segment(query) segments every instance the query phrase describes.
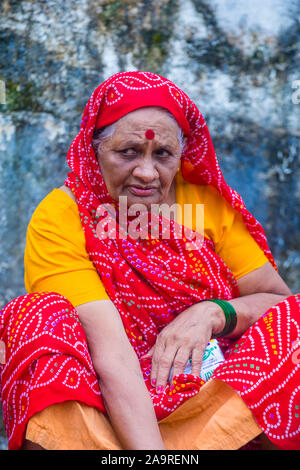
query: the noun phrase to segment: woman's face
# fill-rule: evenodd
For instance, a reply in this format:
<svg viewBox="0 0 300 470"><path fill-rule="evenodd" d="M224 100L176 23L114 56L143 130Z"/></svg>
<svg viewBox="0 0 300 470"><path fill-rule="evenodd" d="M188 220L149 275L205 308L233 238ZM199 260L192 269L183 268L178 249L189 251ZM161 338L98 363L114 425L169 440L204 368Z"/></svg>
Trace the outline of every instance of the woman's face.
<svg viewBox="0 0 300 470"><path fill-rule="evenodd" d="M116 122L114 135L101 143L97 157L100 169L110 196L117 201L120 196L127 196L127 204L143 203L149 210L152 204L160 204L166 202L173 203L171 195L174 188L173 180L179 166L181 151L179 139L179 128L176 122L162 110L153 107L139 109L126 115ZM151 141L145 136L146 131L151 129L154 133L154 137Z"/></svg>

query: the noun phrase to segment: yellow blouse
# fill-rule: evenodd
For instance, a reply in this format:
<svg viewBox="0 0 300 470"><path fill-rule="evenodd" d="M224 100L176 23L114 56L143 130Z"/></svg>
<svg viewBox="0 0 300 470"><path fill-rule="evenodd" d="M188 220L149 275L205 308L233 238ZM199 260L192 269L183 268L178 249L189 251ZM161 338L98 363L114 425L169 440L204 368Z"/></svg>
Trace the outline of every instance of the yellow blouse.
<svg viewBox="0 0 300 470"><path fill-rule="evenodd" d="M38 205L33 214L27 229L26 244L24 256L24 264L25 272L24 277L25 287L28 293L32 293L40 291L55 291L67 297L75 307L81 304L96 300L109 299L95 267L89 257L85 247L85 238L80 219L76 202L66 193L56 187ZM261 249L249 233L242 218L218 192L214 187L194 185L186 182L179 173L176 178L176 200L183 208L183 204L204 204L204 235L214 241L216 253L220 256L231 270L237 279L258 268L265 264L268 260ZM195 213L192 223L195 228ZM181 222L179 213L176 221Z"/></svg>

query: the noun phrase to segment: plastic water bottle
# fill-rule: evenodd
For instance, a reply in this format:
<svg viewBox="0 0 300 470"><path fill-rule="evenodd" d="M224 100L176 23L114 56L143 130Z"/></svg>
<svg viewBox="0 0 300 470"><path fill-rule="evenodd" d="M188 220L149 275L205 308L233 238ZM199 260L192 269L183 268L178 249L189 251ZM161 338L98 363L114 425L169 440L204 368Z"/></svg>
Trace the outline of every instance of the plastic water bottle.
<svg viewBox="0 0 300 470"><path fill-rule="evenodd" d="M203 359L201 367L200 376L204 381L208 381L211 377L215 369L225 360L222 352L216 339L211 339L208 344L204 352ZM192 359L189 359L186 365L184 372L186 374L191 374L192 370ZM169 377L169 382L171 378L173 371L173 366L172 366Z"/></svg>

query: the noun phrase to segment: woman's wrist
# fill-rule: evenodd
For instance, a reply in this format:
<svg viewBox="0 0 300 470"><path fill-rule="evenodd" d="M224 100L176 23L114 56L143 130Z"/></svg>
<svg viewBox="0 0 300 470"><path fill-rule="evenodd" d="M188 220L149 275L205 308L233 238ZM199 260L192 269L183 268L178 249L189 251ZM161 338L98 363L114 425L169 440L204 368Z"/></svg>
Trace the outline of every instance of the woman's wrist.
<svg viewBox="0 0 300 470"><path fill-rule="evenodd" d="M213 302L208 301L204 301L200 304L205 303L205 312L207 313L210 320L211 328L211 332L212 336L215 336L222 332L224 329L226 322L225 316L223 311L221 307L217 304Z"/></svg>
<svg viewBox="0 0 300 470"><path fill-rule="evenodd" d="M231 303L225 300L219 299L208 299L209 302L212 302L220 306L223 311L225 318L225 324L224 329L220 331L222 332L216 333L214 333L214 337L226 336L230 334L235 330L237 323L237 314L234 308Z"/></svg>

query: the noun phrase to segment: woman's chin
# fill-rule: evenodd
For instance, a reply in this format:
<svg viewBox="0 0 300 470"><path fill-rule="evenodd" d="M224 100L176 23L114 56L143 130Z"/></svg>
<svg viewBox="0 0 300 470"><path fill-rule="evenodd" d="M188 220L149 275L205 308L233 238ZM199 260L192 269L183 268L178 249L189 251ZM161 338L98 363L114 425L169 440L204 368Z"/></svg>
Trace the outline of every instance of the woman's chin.
<svg viewBox="0 0 300 470"><path fill-rule="evenodd" d="M146 210L148 211L152 210L151 209L152 204L159 204L159 202L158 201L154 199L149 197L150 198L142 197L144 198L137 197L135 198L128 198L127 203L129 208L130 207L133 205L137 204L145 206Z"/></svg>

